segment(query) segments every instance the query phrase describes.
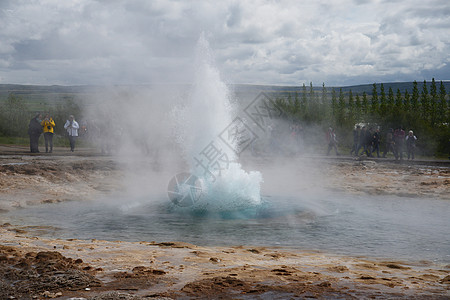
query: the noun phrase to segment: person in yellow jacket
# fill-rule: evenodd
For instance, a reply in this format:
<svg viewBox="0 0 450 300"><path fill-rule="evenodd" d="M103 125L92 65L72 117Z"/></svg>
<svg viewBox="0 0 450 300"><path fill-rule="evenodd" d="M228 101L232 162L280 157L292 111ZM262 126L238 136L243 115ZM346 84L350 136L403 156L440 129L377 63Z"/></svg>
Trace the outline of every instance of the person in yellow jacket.
<svg viewBox="0 0 450 300"><path fill-rule="evenodd" d="M43 121L42 119L41 125L43 128L45 143L46 153L52 153L53 147L53 138L55 123L48 113L46 115ZM49 145L50 147L50 152L49 149Z"/></svg>

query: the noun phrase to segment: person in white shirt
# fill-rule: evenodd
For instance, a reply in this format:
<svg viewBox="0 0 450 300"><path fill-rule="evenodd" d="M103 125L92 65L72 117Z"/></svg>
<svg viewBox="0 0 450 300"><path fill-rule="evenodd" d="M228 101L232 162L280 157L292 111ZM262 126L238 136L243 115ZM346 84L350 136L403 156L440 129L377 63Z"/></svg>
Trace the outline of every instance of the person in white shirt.
<svg viewBox="0 0 450 300"><path fill-rule="evenodd" d="M75 120L73 115L70 115L64 126L68 133L68 136L70 144L71 151L74 152L75 144L76 137L78 137L78 133L79 125Z"/></svg>
<svg viewBox="0 0 450 300"><path fill-rule="evenodd" d="M405 139L406 140L407 150L408 160L411 158L413 161L415 157L414 157L416 145L415 143L416 143L417 138L414 134L412 130L411 129L408 133L408 134Z"/></svg>

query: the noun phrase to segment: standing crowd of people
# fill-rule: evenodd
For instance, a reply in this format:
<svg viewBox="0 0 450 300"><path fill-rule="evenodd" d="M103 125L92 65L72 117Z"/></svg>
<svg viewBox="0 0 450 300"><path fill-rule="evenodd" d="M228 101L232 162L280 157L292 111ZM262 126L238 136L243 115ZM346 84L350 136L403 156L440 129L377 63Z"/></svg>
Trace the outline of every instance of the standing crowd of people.
<svg viewBox="0 0 450 300"><path fill-rule="evenodd" d="M406 144L407 159L415 159L415 154L416 142L417 138L411 129L406 136L404 129L400 127L394 130L391 127L386 134L384 144L385 147L382 156L384 159L388 153L392 152L396 160L403 160L403 154L405 151L405 146ZM380 156L380 149L381 137L380 130L378 127L374 130L365 126L361 126L357 125L353 132L353 146L350 152L350 155L359 156L365 154L369 157L373 157L375 152L378 159ZM360 153L361 148L362 152Z"/></svg>
<svg viewBox="0 0 450 300"><path fill-rule="evenodd" d="M350 151L350 156L360 156L365 155L368 157L386 158L389 152L393 154L396 160L403 160L404 155L406 151L408 160L415 159L416 142L417 138L411 129L407 134L400 126L396 129L390 129L384 133L380 132L380 127L376 126L372 126L356 125L353 131L353 144ZM267 153L273 154L294 155L303 153L305 151L312 151L306 147L319 140L314 137L315 131L306 132L300 123L295 121L287 127L283 123L276 126L272 123L267 126ZM333 127L329 127L325 134L326 144L326 155L328 156L333 151L337 157L341 154L338 149L338 139L336 131ZM253 155L261 154L253 142L250 148ZM286 128L289 128L289 136L285 133Z"/></svg>
<svg viewBox="0 0 450 300"><path fill-rule="evenodd" d="M53 141L54 129L56 125L52 117L47 113L43 119L41 113L37 113L30 121L28 131L29 136L30 140L30 149L31 153L40 153L38 146L40 136L43 132L44 136L46 153L53 153ZM70 115L64 126L65 131L66 130L70 145L71 152L74 152L76 139L78 136L78 131L80 127L78 123L75 119L73 115Z"/></svg>

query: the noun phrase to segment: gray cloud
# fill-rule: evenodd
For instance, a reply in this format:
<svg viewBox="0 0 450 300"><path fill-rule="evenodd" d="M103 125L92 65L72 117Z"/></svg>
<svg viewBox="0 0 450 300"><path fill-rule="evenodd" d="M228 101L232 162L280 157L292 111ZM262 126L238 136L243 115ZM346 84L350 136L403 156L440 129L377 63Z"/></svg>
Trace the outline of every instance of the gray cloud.
<svg viewBox="0 0 450 300"><path fill-rule="evenodd" d="M331 85L388 81L421 80L425 75L441 80L450 80L450 35L450 5L445 0L421 1L366 1L362 0L316 1L300 5L296 0L267 1L263 0L241 1L232 0L216 2L198 1L127 1L121 0L109 1L89 0L52 2L36 0L32 1L1 1L0 9L0 83L59 84L142 84L156 82L189 82L192 77L190 70L194 61L195 44L203 31L211 45L219 70L227 82L263 84L288 84L297 85L313 83Z"/></svg>
<svg viewBox="0 0 450 300"><path fill-rule="evenodd" d="M242 15L241 14L241 10L239 4L236 3L236 4L231 5L228 10L229 14L227 17L226 23L228 27L232 28L233 27L237 27L241 23L241 19Z"/></svg>

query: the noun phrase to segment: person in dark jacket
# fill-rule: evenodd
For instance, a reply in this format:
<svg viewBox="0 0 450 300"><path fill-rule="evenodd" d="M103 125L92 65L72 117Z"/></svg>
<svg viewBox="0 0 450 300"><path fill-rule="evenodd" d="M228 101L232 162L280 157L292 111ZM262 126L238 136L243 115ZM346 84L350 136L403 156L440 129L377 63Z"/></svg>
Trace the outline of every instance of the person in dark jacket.
<svg viewBox="0 0 450 300"><path fill-rule="evenodd" d="M362 155L365 151L366 153L366 145L365 141L366 135L367 129L366 131L366 126L363 126L362 129L359 134L359 138L358 145L356 153L356 156ZM359 152L361 148L363 148L363 152L360 154Z"/></svg>
<svg viewBox="0 0 450 300"><path fill-rule="evenodd" d="M373 145L373 130L374 129L370 128L366 131L365 138L365 151L367 155L367 157L371 157L372 155L371 156Z"/></svg>
<svg viewBox="0 0 450 300"><path fill-rule="evenodd" d="M361 155L362 156L365 152L367 156L368 157L372 156L371 155L372 135L371 130L366 128L364 125L360 133L360 137L359 141L360 145L358 147L358 154L360 148L363 147L363 151L358 155Z"/></svg>
<svg viewBox="0 0 450 300"><path fill-rule="evenodd" d="M380 131L378 127L375 132L372 135L372 149L371 154L373 154L376 150L377 156L378 159L380 156L379 152L380 136Z"/></svg>
<svg viewBox="0 0 450 300"><path fill-rule="evenodd" d="M30 139L30 149L31 153L39 153L38 145L39 139L40 136L42 132L41 119L42 117L40 113L37 113L34 118L31 119L29 125L28 132Z"/></svg>

